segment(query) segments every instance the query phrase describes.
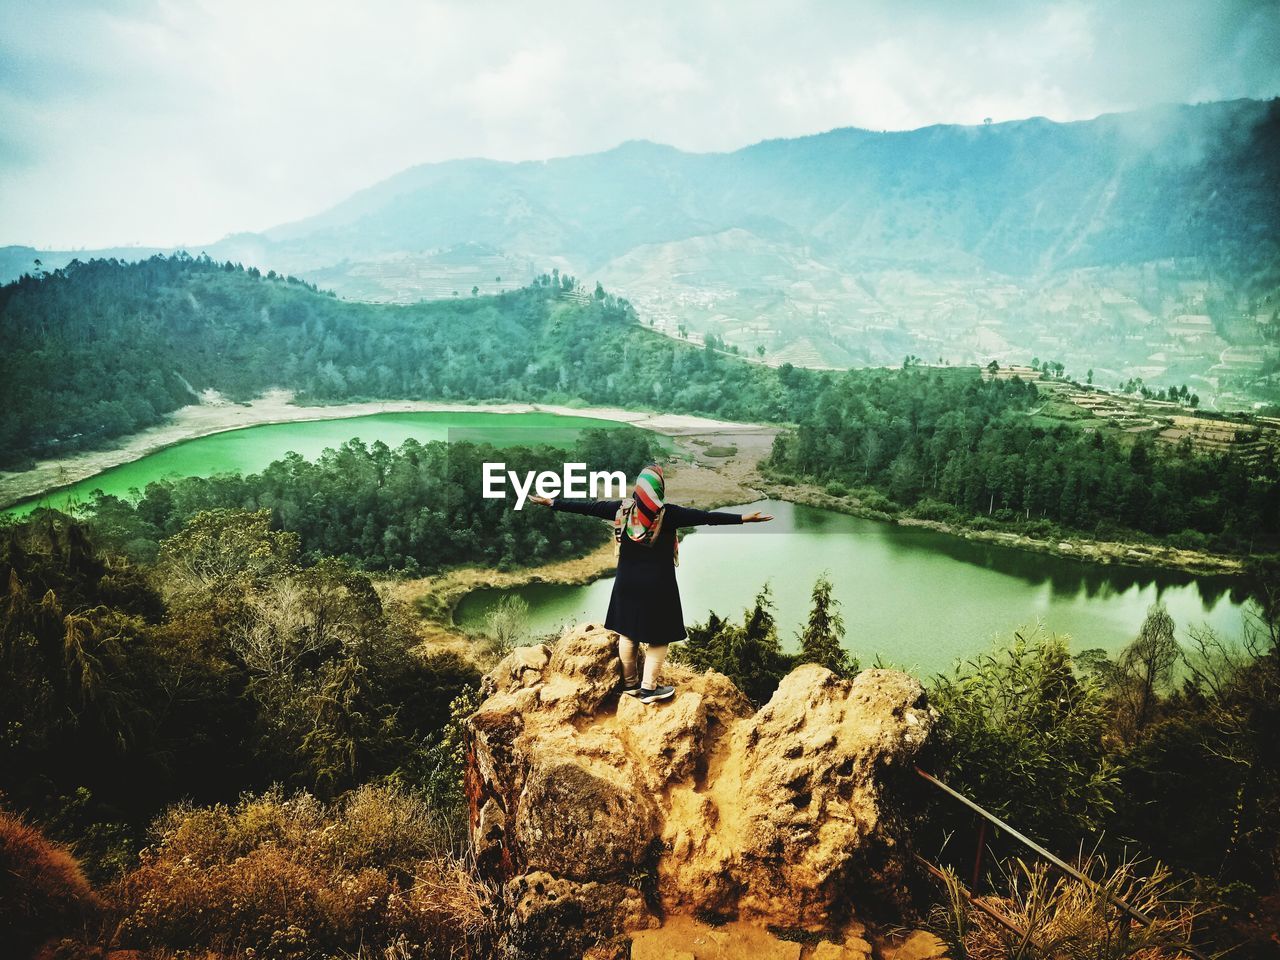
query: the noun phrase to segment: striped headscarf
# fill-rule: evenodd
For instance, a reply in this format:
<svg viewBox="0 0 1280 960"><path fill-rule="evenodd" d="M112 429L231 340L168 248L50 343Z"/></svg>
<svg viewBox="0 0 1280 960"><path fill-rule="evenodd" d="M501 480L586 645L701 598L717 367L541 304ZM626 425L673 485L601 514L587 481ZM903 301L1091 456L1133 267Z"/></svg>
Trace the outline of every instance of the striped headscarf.
<svg viewBox="0 0 1280 960"><path fill-rule="evenodd" d="M627 536L634 542L643 542L652 535L653 526L664 503L664 478L662 469L657 463L647 465L641 472L636 481L633 494L634 508L630 512L626 527Z"/></svg>

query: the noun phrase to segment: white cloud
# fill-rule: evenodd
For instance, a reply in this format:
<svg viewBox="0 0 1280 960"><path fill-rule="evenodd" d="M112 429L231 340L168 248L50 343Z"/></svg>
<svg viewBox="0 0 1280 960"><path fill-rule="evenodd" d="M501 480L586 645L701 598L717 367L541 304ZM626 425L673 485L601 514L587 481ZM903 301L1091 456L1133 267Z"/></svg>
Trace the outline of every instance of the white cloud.
<svg viewBox="0 0 1280 960"><path fill-rule="evenodd" d="M649 138L692 150L725 150L773 136L792 136L849 124L884 130L1040 114L1066 120L1156 102L1280 94L1280 66L1272 52L1280 41L1280 5L1249 0L1166 0L1159 2L997 0L988 4L861 2L772 3L761 1L608 5L581 0L548 3L270 0L82 0L43 6L0 0L0 241L52 246L200 242L305 216L409 165L471 155L520 160L604 149L629 138Z"/></svg>

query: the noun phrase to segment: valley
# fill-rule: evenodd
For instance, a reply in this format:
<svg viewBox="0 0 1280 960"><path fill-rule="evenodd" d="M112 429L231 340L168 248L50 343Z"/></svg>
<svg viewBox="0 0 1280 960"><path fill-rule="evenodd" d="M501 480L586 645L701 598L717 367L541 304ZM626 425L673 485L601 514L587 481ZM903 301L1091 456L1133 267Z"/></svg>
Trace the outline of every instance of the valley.
<svg viewBox="0 0 1280 960"><path fill-rule="evenodd" d="M787 636L800 627L808 584L825 571L832 576L849 625L851 651L865 659L885 659L924 674L946 671L955 660L978 654L992 634L1035 627L1073 638L1075 648L1116 651L1127 642L1152 602L1162 600L1180 626L1196 629L1210 627L1227 642L1238 644L1246 606L1238 591L1240 564L1229 558L1120 544L1046 542L879 515L856 498L830 496L814 485L781 485L761 472L778 430L684 415L657 415L602 408L402 403L295 406L286 392L276 391L242 406L218 401L177 411L173 424L130 439L119 451L91 454L4 479L10 491L117 456L132 460L6 512L17 518L42 505L72 510L89 503L91 490L129 498L154 480L260 470L289 450L309 459L354 437L395 447L405 439L485 442L496 445L567 442L585 429L626 425L661 434L670 446L670 487L678 501L705 508L761 509L781 517L775 528L731 534L715 528L687 538L681 575L690 622L745 606L757 588L769 582L777 595L779 624ZM381 588L419 612L422 649L474 656L496 602L514 594L529 602L529 636L547 635L602 616L612 584L613 550L607 545L579 556L506 571L464 566L425 578L387 579ZM942 622L917 602L924 584L935 597L944 592L949 616ZM156 445L163 438L197 431L205 437ZM1067 386L1051 380L1041 386L1051 398Z"/></svg>
<svg viewBox="0 0 1280 960"><path fill-rule="evenodd" d="M1087 268L1032 279L989 274L952 276L903 267L853 272L807 263L781 262L775 272L734 280L676 252L669 259L681 268L636 271L612 262L600 271L606 285L629 299L656 330L699 343L710 337L750 358L816 368L895 366L911 355L929 363L1027 365L1034 359L1062 362L1073 377L1114 388L1135 378L1155 386L1190 385L1217 410L1251 410L1271 398L1278 382L1275 310L1235 297L1233 286L1219 278L1187 280L1192 264L1152 263L1130 269Z"/></svg>

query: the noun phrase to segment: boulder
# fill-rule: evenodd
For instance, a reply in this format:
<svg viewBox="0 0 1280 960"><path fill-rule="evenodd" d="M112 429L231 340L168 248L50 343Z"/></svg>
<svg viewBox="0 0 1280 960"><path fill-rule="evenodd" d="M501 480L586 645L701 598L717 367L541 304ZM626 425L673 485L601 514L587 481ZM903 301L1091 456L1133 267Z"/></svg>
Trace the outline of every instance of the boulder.
<svg viewBox="0 0 1280 960"><path fill-rule="evenodd" d="M895 947L886 947L883 952L886 960L946 960L946 944L934 934L918 930L909 934L903 942Z"/></svg>
<svg viewBox="0 0 1280 960"><path fill-rule="evenodd" d="M716 926L707 925L687 916L672 916L661 928L639 931L633 935L630 960L747 960L800 960L803 948L799 942L782 939L762 927L742 921L734 921Z"/></svg>
<svg viewBox="0 0 1280 960"><path fill-rule="evenodd" d="M579 958L591 950L602 946L622 932L656 925L652 913L639 891L622 883L579 883L538 870L516 876L503 886L499 954L511 957Z"/></svg>
<svg viewBox="0 0 1280 960"><path fill-rule="evenodd" d="M873 955L871 945L861 938L851 938L851 940L843 944L828 942L819 943L810 955L809 960L871 960Z"/></svg>
<svg viewBox="0 0 1280 960"><path fill-rule="evenodd" d="M466 781L471 833L479 870L501 896L502 956L577 957L628 932L653 927L668 913L740 920L765 927L819 931L847 919L850 890L894 893L906 861L893 800L894 771L905 771L929 735L933 717L918 681L901 672L869 669L846 681L817 665L802 665L785 678L770 701L757 712L727 678L670 664L663 678L678 686L675 699L648 706L618 695L617 634L588 624L568 631L555 645L516 649L484 679L485 699L466 724Z"/></svg>

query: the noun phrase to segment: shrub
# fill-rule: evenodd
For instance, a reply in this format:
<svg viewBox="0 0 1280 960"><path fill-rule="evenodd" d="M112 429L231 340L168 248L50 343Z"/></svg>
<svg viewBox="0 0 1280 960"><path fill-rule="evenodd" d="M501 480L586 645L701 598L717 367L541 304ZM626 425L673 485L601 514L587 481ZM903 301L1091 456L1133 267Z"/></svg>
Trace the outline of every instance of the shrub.
<svg viewBox="0 0 1280 960"><path fill-rule="evenodd" d="M1132 535L1127 535L1127 531L1111 518L1103 517L1094 526L1093 535L1097 540L1107 541L1133 539Z"/></svg>
<svg viewBox="0 0 1280 960"><path fill-rule="evenodd" d="M843 618L839 611L840 602L833 597L833 585L825 572L815 583L811 596L811 607L807 623L797 636L801 653L795 658L798 663L819 663L840 677L851 678L860 670L859 661L844 648L845 630Z"/></svg>
<svg viewBox="0 0 1280 960"><path fill-rule="evenodd" d="M1171 545L1178 548L1188 550L1206 550L1209 545L1209 537L1196 530L1187 529L1178 533L1170 535L1168 539Z"/></svg>
<svg viewBox="0 0 1280 960"><path fill-rule="evenodd" d="M949 504L926 498L917 503L909 512L911 516L918 519L946 523L953 523L958 521L963 517L956 508Z"/></svg>
<svg viewBox="0 0 1280 960"><path fill-rule="evenodd" d="M4 930L4 944L13 957L21 959L33 955L37 949L53 938L81 933L85 924L97 911L99 903L74 856L64 848L48 840L41 832L10 813L0 811L0 930Z"/></svg>
<svg viewBox="0 0 1280 960"><path fill-rule="evenodd" d="M1044 519L1026 521L1022 526L1022 531L1029 537L1042 540L1062 540L1062 531L1059 525L1050 520Z"/></svg>
<svg viewBox="0 0 1280 960"><path fill-rule="evenodd" d="M113 891L119 914L119 939L122 946L176 950L235 952L253 949L262 960L383 950L397 943L431 956L461 949L484 925L487 894L465 862L453 854L449 834L438 816L415 794L389 786L364 786L330 806L303 792L287 798L278 790L242 799L236 806L175 807L154 824L154 846L143 854L140 866L119 881Z"/></svg>
<svg viewBox="0 0 1280 960"><path fill-rule="evenodd" d="M860 501L864 508L881 513L890 514L898 512L899 506L892 500L880 493L872 491L861 496Z"/></svg>
<svg viewBox="0 0 1280 960"><path fill-rule="evenodd" d="M841 498L846 496L848 492L847 488L841 483L837 481L832 481L826 485L824 489L827 494L833 497Z"/></svg>
<svg viewBox="0 0 1280 960"><path fill-rule="evenodd" d="M1103 743L1108 721L1102 683L1091 677L1076 677L1065 642L1056 636L1042 636L1038 630L1025 637L1018 632L1006 646L958 666L951 677L937 677L929 697L939 711L937 747L946 758L943 779L996 814L1038 839L1073 848L1081 836L1099 832L1114 804L1117 774Z"/></svg>
<svg viewBox="0 0 1280 960"><path fill-rule="evenodd" d="M508 593L503 596L485 618L485 632L487 640L487 652L496 660L501 659L517 646L527 641L530 631L528 603L517 593Z"/></svg>
<svg viewBox="0 0 1280 960"><path fill-rule="evenodd" d="M794 667L794 659L783 652L778 639L770 589L767 583L757 595L753 607L745 611L741 626L721 618L711 611L706 624L696 624L689 626L687 642L678 645L672 650L673 659L701 670L713 670L724 674L757 706L766 702L773 694L781 680Z"/></svg>
<svg viewBox="0 0 1280 960"><path fill-rule="evenodd" d="M440 812L447 822L462 822L466 814L466 798L464 792L464 775L466 762L464 720L478 709L485 696L478 682L464 689L448 703L449 718L439 731L430 737L429 744L421 753L417 782L421 783L432 807ZM555 638L545 638L550 642Z"/></svg>

